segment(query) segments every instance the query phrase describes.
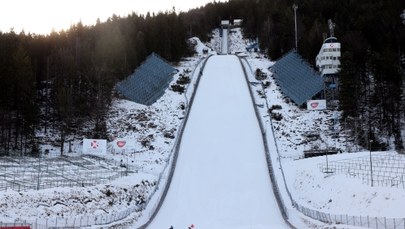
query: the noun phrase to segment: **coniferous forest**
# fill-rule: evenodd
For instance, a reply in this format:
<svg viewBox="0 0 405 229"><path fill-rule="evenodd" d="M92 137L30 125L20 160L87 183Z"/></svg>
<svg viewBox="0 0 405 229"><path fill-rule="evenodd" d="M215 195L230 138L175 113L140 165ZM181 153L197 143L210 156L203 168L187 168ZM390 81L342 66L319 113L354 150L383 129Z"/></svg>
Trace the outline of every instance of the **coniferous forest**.
<svg viewBox="0 0 405 229"><path fill-rule="evenodd" d="M404 0L358 0L326 1L304 0L299 1L285 0L231 0L226 3L214 2L187 12L178 13L174 11L142 15L133 13L124 17L113 15L105 22L96 21L94 25L88 26L79 22L65 31L55 31L48 35L8 32L0 32L0 154L15 152L22 154L38 154L37 131L45 133L57 130L62 148L67 136L88 131L87 136L97 138L105 137L106 129L105 119L113 94L113 87L119 81L127 77L153 51L174 64L192 53L186 39L195 35L204 41L210 40L211 31L224 19L243 19L243 30L245 37L259 40L261 49L269 58L276 60L295 47L293 4L297 4L298 42L298 52L313 65L323 40L323 34L328 32L327 20L331 19L336 23L335 35L342 44L342 63L340 75L339 108L342 112L341 125L351 131L360 145L367 147L371 139L373 149L385 149L392 139L397 149L403 149L402 135L401 131L404 127L405 113L404 83L405 77L405 23L401 16L405 7Z"/></svg>

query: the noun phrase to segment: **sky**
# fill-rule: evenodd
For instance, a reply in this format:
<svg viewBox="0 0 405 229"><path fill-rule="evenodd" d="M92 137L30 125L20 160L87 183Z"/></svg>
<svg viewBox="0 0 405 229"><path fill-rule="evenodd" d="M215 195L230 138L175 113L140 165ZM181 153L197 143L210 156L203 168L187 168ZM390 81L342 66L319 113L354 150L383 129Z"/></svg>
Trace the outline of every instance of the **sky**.
<svg viewBox="0 0 405 229"><path fill-rule="evenodd" d="M12 27L15 33L20 33L23 29L25 33L31 32L37 34L48 34L53 31L59 31L63 29L67 29L72 25L80 21L85 25L94 25L98 17L103 22L114 14L120 16L126 16L133 12L140 14L145 14L148 12L153 12L157 13L172 10L174 6L177 12L184 11L204 5L214 0L193 0L189 1L179 0L151 0L147 1L141 0L60 0L38 0L34 1L30 0L13 0L4 2L0 8L0 31L5 32L9 32ZM216 0L216 2L224 2L227 0Z"/></svg>

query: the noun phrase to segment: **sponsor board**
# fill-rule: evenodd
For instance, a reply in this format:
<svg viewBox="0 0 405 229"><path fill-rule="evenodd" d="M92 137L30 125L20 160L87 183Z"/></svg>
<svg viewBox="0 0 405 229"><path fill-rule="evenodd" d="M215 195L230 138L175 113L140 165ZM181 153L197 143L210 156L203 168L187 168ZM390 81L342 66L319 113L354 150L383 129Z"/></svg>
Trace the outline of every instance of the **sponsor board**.
<svg viewBox="0 0 405 229"><path fill-rule="evenodd" d="M132 151L136 149L136 145L135 147L136 142L135 139L115 139L112 144L113 144L113 149L116 151L122 150L123 151Z"/></svg>
<svg viewBox="0 0 405 229"><path fill-rule="evenodd" d="M86 154L96 154L98 155L107 153L107 141L103 139L83 139L83 153Z"/></svg>
<svg viewBox="0 0 405 229"><path fill-rule="evenodd" d="M326 100L308 100L307 103L307 110L325 110L326 108Z"/></svg>
<svg viewBox="0 0 405 229"><path fill-rule="evenodd" d="M29 229L32 227L28 226L0 226L0 229Z"/></svg>

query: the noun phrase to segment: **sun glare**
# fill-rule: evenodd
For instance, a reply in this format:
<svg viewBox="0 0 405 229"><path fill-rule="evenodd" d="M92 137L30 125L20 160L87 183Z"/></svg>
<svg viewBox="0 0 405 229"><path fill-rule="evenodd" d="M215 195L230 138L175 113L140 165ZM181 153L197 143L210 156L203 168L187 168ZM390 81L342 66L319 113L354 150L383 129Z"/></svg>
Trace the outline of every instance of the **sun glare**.
<svg viewBox="0 0 405 229"><path fill-rule="evenodd" d="M0 8L0 31L4 32L8 32L12 29L17 33L21 32L23 29L25 33L48 34L52 31L60 31L68 28L72 25L81 22L86 25L94 25L98 19L103 22L114 14L118 16L126 16L133 12L144 15L148 12L163 12L171 10L175 7L176 12L183 11L202 6L214 0L195 0L191 1L177 0L152 0L146 1L142 0L117 0L113 1L109 0L62 0L58 1L52 0L13 0L3 4ZM219 1L215 2L224 2L224 0Z"/></svg>

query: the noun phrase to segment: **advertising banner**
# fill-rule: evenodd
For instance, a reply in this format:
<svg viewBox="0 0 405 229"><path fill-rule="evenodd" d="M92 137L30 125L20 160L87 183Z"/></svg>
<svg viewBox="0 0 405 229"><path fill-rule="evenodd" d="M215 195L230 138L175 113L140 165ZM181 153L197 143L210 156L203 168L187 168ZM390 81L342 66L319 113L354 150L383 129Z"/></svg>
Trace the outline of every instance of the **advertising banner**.
<svg viewBox="0 0 405 229"><path fill-rule="evenodd" d="M131 151L135 151L136 147L135 145L136 143L135 139L115 139L113 142L113 149L116 151L124 151L128 152Z"/></svg>
<svg viewBox="0 0 405 229"><path fill-rule="evenodd" d="M0 229L29 229L32 227L28 226L0 226Z"/></svg>
<svg viewBox="0 0 405 229"><path fill-rule="evenodd" d="M107 152L107 141L103 139L83 139L83 153L86 154L97 154L95 155L106 154Z"/></svg>
<svg viewBox="0 0 405 229"><path fill-rule="evenodd" d="M307 103L307 110L325 110L326 108L326 100L308 100Z"/></svg>

